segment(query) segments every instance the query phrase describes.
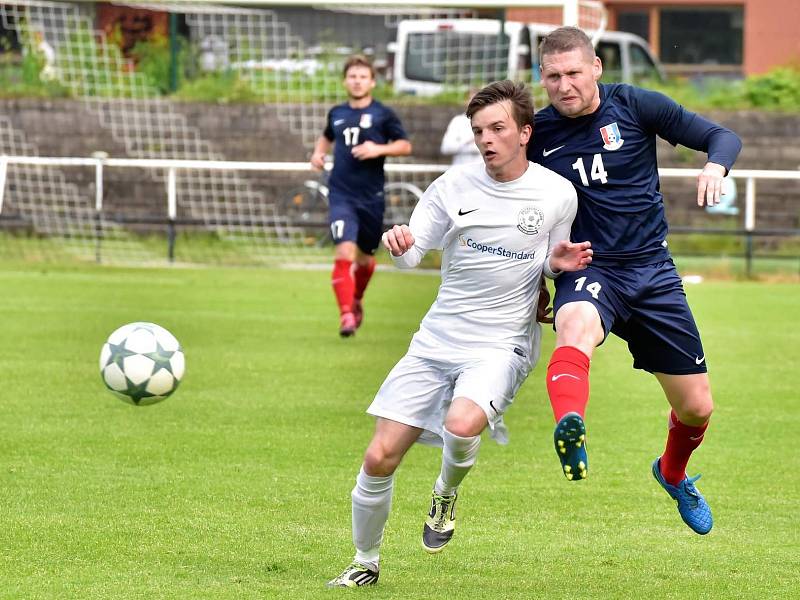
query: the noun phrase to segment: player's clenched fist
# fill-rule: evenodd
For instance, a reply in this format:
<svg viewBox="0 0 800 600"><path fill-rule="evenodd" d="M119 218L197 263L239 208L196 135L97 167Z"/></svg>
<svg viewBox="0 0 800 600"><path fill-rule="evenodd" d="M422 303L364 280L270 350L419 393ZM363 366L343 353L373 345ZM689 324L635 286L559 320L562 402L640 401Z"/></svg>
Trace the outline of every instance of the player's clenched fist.
<svg viewBox="0 0 800 600"><path fill-rule="evenodd" d="M376 158L381 156L381 149L379 145L371 141L366 141L353 147L351 151L352 156L359 160L364 160Z"/></svg>
<svg viewBox="0 0 800 600"><path fill-rule="evenodd" d="M414 244L414 238L408 226L404 225L395 225L383 234L382 239L383 244L390 253L394 256L401 256L411 248Z"/></svg>

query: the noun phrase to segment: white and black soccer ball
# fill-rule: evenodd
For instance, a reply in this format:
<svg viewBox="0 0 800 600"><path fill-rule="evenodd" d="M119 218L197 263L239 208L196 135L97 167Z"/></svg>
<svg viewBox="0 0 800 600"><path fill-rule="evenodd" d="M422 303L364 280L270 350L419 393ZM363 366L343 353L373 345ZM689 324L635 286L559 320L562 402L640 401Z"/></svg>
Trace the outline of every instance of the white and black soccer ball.
<svg viewBox="0 0 800 600"><path fill-rule="evenodd" d="M144 322L135 322L123 326L111 333L101 350L99 363L101 376L106 386L119 397L125 401L135 405L148 405L162 401L176 390L184 374L185 366L185 358L179 342L168 330L156 324Z"/></svg>

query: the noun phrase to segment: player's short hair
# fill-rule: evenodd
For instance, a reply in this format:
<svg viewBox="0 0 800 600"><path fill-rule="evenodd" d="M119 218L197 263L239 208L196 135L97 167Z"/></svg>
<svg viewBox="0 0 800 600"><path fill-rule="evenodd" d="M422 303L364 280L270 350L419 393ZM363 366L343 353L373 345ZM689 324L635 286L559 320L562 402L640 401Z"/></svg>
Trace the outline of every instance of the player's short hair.
<svg viewBox="0 0 800 600"><path fill-rule="evenodd" d="M529 90L524 83L507 80L494 82L482 88L473 96L466 109L466 116L471 119L476 112L488 106L507 100L512 104L512 116L520 129L527 124L533 128L534 103Z"/></svg>
<svg viewBox="0 0 800 600"><path fill-rule="evenodd" d="M344 64L342 73L345 78L349 69L355 66L364 67L369 68L372 79L375 79L375 70L372 62L364 55L360 54L356 54L348 57Z"/></svg>
<svg viewBox="0 0 800 600"><path fill-rule="evenodd" d="M567 52L577 49L582 49L590 57L594 58L595 51L591 40L585 32L579 28L572 26L563 26L552 31L543 38L539 47L539 53L540 61L546 55Z"/></svg>

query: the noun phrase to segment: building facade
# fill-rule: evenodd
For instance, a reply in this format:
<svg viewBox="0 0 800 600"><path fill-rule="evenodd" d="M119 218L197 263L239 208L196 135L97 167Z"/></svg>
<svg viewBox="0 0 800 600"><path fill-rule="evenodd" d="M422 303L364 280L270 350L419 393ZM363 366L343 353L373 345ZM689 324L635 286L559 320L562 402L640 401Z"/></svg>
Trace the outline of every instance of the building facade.
<svg viewBox="0 0 800 600"><path fill-rule="evenodd" d="M654 55L661 61L668 73L687 75L713 75L746 76L764 73L772 68L788 64L800 65L800 0L741 0L734 2L727 0L604 0L609 19L607 28L634 33L647 40ZM509 9L509 20L536 20L535 9Z"/></svg>

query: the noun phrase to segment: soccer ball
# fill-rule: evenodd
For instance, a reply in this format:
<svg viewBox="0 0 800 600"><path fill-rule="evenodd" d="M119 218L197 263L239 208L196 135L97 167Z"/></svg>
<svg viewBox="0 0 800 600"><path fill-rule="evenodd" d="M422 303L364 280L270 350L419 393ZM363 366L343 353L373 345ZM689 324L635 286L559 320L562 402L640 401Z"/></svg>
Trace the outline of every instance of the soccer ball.
<svg viewBox="0 0 800 600"><path fill-rule="evenodd" d="M135 322L123 326L111 333L101 350L99 364L101 376L106 386L124 401L136 405L148 405L162 401L176 390L185 370L185 358L180 344L171 333L159 325L143 322Z"/></svg>

